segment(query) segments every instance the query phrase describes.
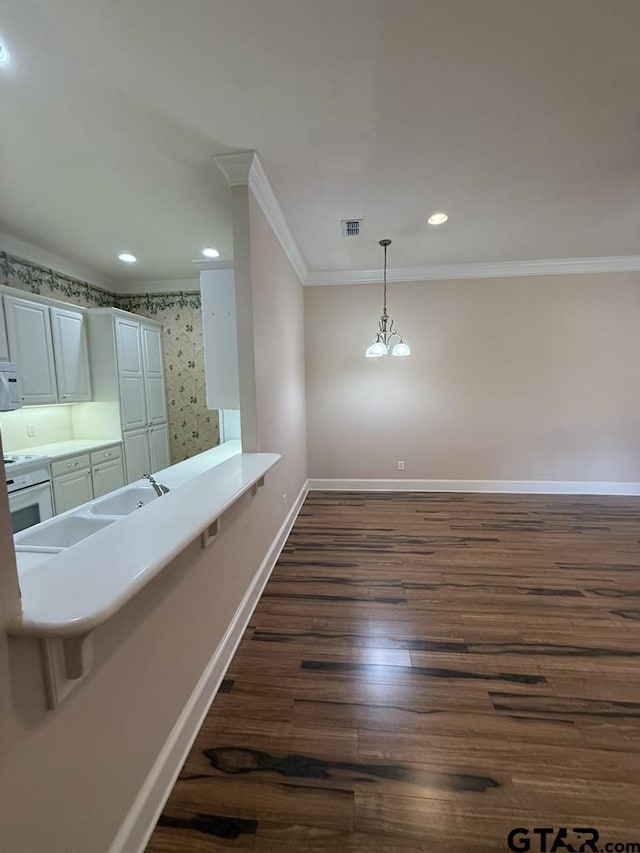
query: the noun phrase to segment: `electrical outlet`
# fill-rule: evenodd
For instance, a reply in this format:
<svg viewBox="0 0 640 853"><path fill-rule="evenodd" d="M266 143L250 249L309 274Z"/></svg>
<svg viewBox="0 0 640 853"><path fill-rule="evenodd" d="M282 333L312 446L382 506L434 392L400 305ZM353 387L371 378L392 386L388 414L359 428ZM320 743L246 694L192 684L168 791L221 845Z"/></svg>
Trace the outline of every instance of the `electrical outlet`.
<svg viewBox="0 0 640 853"><path fill-rule="evenodd" d="M401 471L405 470L405 463L403 460L399 460L397 463L397 468L400 472Z"/></svg>
<svg viewBox="0 0 640 853"><path fill-rule="evenodd" d="M28 424L27 427L27 436L30 437L35 437L36 433L35 425L33 424Z"/></svg>
<svg viewBox="0 0 640 853"><path fill-rule="evenodd" d="M283 508L287 509L287 494L285 493L283 493L282 498Z"/></svg>

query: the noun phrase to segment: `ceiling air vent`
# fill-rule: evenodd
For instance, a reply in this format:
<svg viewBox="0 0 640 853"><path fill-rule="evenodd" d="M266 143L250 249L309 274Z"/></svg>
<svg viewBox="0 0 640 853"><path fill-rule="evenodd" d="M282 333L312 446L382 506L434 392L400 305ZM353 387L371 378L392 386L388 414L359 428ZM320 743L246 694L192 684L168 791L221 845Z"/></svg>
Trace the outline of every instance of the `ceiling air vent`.
<svg viewBox="0 0 640 853"><path fill-rule="evenodd" d="M361 229L362 219L347 219L341 221L342 229L342 235L345 237L351 237L360 235Z"/></svg>

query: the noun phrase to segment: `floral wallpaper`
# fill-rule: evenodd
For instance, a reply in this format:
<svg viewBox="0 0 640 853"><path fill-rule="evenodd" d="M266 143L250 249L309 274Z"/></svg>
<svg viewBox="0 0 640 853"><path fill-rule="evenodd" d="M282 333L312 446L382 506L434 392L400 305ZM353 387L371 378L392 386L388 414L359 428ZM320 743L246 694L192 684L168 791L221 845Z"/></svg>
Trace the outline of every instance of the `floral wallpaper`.
<svg viewBox="0 0 640 853"><path fill-rule="evenodd" d="M109 307L115 305L116 295L110 292L89 284L0 251L0 283L37 295L68 301L83 307Z"/></svg>
<svg viewBox="0 0 640 853"><path fill-rule="evenodd" d="M219 444L218 412L206 409L204 365L200 296L199 292L152 293L129 295L116 294L0 251L0 283L31 293L70 302L85 307L115 307L162 322L171 453L172 462L176 463Z"/></svg>

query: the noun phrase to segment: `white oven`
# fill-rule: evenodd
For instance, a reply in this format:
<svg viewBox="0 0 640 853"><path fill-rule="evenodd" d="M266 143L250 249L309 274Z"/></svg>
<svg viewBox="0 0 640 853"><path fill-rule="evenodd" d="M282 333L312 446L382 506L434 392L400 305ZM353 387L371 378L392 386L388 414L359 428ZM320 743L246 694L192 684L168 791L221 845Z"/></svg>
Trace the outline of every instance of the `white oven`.
<svg viewBox="0 0 640 853"><path fill-rule="evenodd" d="M48 461L46 457L14 457L5 457L6 479L13 532L18 532L48 519L54 515Z"/></svg>

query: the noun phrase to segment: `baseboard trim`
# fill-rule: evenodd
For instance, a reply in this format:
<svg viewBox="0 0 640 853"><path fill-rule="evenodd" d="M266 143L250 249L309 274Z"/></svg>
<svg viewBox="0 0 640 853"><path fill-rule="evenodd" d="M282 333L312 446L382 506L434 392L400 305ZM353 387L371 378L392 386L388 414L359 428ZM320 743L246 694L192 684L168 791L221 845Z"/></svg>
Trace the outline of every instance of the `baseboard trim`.
<svg viewBox="0 0 640 853"><path fill-rule="evenodd" d="M636 482L561 481L487 480L377 479L309 479L308 484L309 491L392 491L435 492L468 492L491 493L605 495L636 496L640 495L640 483Z"/></svg>
<svg viewBox="0 0 640 853"><path fill-rule="evenodd" d="M263 560L241 602L223 638L189 698L109 849L109 853L143 853L162 810L211 703L217 692L245 630L307 495L308 480L303 486Z"/></svg>

